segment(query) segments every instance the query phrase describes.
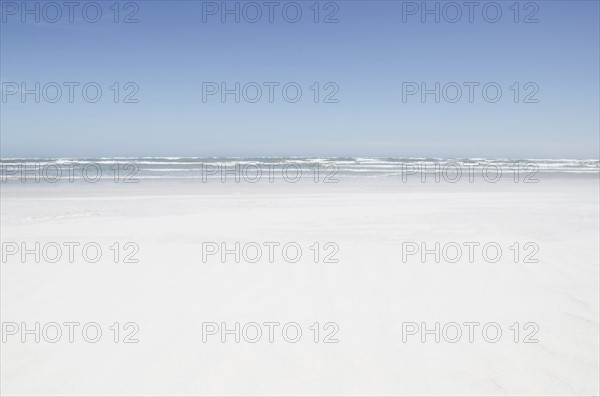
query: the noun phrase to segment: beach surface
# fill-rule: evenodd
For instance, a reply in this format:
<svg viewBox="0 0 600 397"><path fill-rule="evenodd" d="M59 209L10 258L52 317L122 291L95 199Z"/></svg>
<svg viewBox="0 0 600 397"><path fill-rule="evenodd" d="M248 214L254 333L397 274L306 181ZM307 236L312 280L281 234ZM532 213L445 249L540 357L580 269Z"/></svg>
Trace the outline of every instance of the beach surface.
<svg viewBox="0 0 600 397"><path fill-rule="evenodd" d="M205 183L183 180L118 183L2 184L1 193L3 260L1 264L1 316L3 324L1 367L2 395L546 395L599 395L599 187L597 175L577 177L539 177L539 182L529 184L513 182L404 183L398 178L342 178L336 183L305 181L298 183ZM97 323L103 335L95 344L82 337L83 324ZM22 323L33 330L39 321L41 340L35 343L35 331L22 342ZM65 322L79 322L70 343ZM21 255L23 248L34 249L40 243L38 264L34 254ZM63 336L54 344L55 330L49 323L59 323ZM420 256L422 247L433 251L439 242L440 251ZM265 323L275 323L272 342ZM68 257L65 243L72 243L73 258ZM465 323L477 323L471 336ZM456 245L462 247L462 255L455 261ZM99 246L103 250L97 262L94 249ZM473 258L469 258L466 242L473 247ZM56 243L63 253L55 260ZM80 248L90 242L86 257ZM498 245L502 251L499 259L493 251ZM93 326L86 338L95 339ZM482 246L492 246L484 257Z"/></svg>

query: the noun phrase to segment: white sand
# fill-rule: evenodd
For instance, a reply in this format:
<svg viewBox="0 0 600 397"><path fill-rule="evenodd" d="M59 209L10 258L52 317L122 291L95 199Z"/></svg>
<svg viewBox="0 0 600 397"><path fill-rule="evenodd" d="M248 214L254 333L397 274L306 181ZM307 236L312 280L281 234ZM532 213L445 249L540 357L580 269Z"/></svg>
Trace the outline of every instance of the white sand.
<svg viewBox="0 0 600 397"><path fill-rule="evenodd" d="M8 395L559 395L599 395L599 187L597 178L554 179L534 184L403 184L381 179L322 184L231 185L157 182L126 186L107 183L81 186L2 185L2 242L99 242L104 249L116 241L139 244L139 264L113 263L108 250L99 263L20 263L16 256L1 265L1 322L100 322L105 333L101 341L90 345L77 334L75 343L69 344L64 335L59 343L21 343L17 334L1 345L1 393ZM202 241L223 242L298 242L306 251L295 265L284 261L251 263L202 263ZM402 262L401 242L498 242L506 250L499 262L436 263ZM277 330L275 343L268 343L265 334L259 343L221 343L216 335L202 343L202 322L299 322L305 334L297 344L286 343ZM417 334L402 343L402 322L498 322L505 333L498 343L487 343L477 330L473 344L465 336L457 343L421 343ZM108 327L115 321L139 323L138 344L113 343ZM508 247L515 242L537 242L539 263L514 263ZM308 246L315 242L339 244L338 263L313 263ZM339 326L336 344L313 343L310 324L336 322ZM537 343L514 343L510 324L538 323Z"/></svg>

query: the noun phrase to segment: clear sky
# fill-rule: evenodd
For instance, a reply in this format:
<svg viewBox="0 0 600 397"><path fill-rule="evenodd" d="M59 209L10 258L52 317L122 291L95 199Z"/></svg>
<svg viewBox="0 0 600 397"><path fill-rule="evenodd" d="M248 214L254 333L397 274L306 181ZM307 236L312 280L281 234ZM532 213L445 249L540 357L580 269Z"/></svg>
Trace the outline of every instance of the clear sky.
<svg viewBox="0 0 600 397"><path fill-rule="evenodd" d="M32 10L39 3L40 22L35 21L36 14L23 14L21 3L3 1L0 45L2 93L0 155L6 157L183 156L415 156L542 158L597 158L599 154L599 1L521 1L516 8L513 1L477 2L471 10L465 2L426 2L430 10L439 7L439 24L434 14L422 14L423 2L381 1L321 1L316 8L313 1L272 2L272 24L265 0L254 3L227 1L228 9L240 8L238 24L233 13L222 15L223 2L183 1L155 1L121 2L118 17L111 1L98 1L103 16L94 24L96 8L82 1L74 9L71 23L69 9L63 6L61 18L47 2L26 2ZM102 97L93 104L83 99L82 86L91 82L102 88ZM236 103L234 94L202 96L222 83L232 90L240 82L240 103ZM431 90L440 82L440 103L435 102L435 94L402 96L424 84ZM36 103L34 94L23 95L22 88L35 91L35 83L40 82L40 103ZM136 103L124 103L125 96L137 88ZM52 82L62 86L62 96L55 104L56 89ZM261 85L262 96L255 104L256 84ZM69 100L69 88L64 83L73 83L73 104ZM294 103L295 88L302 88L302 97ZM494 103L496 86L502 88L502 96ZM457 86L462 87L462 96L455 102ZM273 103L269 99L269 84L273 82ZM284 97L281 87L293 83ZM123 23L123 18L137 19L138 23ZM471 104L467 82L474 88ZM94 100L94 84L86 97ZM492 83L485 96L481 87ZM498 7L503 13L494 24ZM297 3L303 14L296 19ZM263 13L258 19L255 4Z"/></svg>

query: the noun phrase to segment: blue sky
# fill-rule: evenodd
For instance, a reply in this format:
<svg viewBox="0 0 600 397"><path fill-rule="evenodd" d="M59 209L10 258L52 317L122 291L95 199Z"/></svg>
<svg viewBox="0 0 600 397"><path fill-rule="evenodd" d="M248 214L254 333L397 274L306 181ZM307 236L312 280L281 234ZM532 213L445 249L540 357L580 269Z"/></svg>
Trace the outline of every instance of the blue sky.
<svg viewBox="0 0 600 397"><path fill-rule="evenodd" d="M6 157L161 156L419 156L539 158L597 158L599 154L599 1L553 1L519 2L519 23L515 23L514 1L493 3L483 15L482 7L490 2L479 2L469 23L468 9L459 0L462 16L455 24L443 19L455 17L454 8L440 1L440 23L431 13L422 23L421 2L383 1L320 1L318 20L315 24L314 1L297 1L303 14L297 23L285 20L282 10L286 5L289 19L294 19L296 5L278 1L270 24L267 7L257 1L264 15L254 24L243 19L255 17L253 9L240 2L240 23L228 14L224 24L221 19L222 1L145 1L120 3L119 23L114 23L113 1L99 1L103 16L94 24L83 17L81 2L71 23L66 8L56 23L49 22L55 15L49 7L37 23L31 13L21 22L21 2L2 2L0 65L2 86L0 155ZM253 82L263 87L261 99L255 103L228 94L224 104L218 94L202 99L205 82L225 83L228 88ZM438 81L442 87L453 82L462 87L462 96L455 104L441 96L438 104L430 93L423 104L420 94L403 97L403 83L415 83L433 89ZM62 85L62 98L54 104L27 94L22 104L21 84L32 90L38 81L41 88L51 81ZM81 86L92 81L102 88L102 96L96 104L83 100ZM302 96L295 104L286 101L280 89L291 81L302 89ZM502 98L493 103L494 87L485 98L481 88L489 82L502 89ZM133 91L128 81L139 87L134 103L123 103L124 95ZM74 90L74 102L69 103L66 82L80 83ZM465 82L477 84L471 104ZM336 103L323 102L323 98L337 88ZM122 23L124 17L134 11L138 23ZM277 83L271 104L266 83ZM497 23L486 21L495 19L496 3L503 12ZM527 95L535 92L537 103L523 103ZM120 83L118 104L114 102L115 81ZM331 13L338 23L323 23L324 18ZM456 95L452 83L446 93L450 100ZM319 82L319 100L315 103L315 82ZM88 9L88 20L94 19L94 7ZM48 86L47 97L55 96L52 86ZM248 97L254 97L255 89L249 86ZM235 8L236 1L227 1L228 7ZM538 23L524 23L525 19L537 19Z"/></svg>

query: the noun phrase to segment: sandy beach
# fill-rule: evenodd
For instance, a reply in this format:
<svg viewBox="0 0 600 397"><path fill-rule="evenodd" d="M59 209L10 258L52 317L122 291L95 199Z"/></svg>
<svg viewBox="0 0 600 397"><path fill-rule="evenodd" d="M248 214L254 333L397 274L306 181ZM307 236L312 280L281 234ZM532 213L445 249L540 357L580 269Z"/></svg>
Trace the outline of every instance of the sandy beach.
<svg viewBox="0 0 600 397"><path fill-rule="evenodd" d="M293 390L295 395L598 395L599 271L599 189L597 175L576 177L541 177L539 183L402 183L396 178L345 178L336 183L195 183L187 181L162 181L133 184L3 184L1 202L3 255L1 271L1 311L5 341L2 345L2 395L281 395ZM98 326L103 334L94 344L82 336L83 325L96 322L86 337L92 341ZM34 253L21 257L24 241L30 250L40 243L38 264ZM70 344L65 322L79 322ZM421 248L435 251L436 242L440 244L438 263L434 252L421 257ZM34 331L22 343L22 323ZM58 323L63 335L55 344L56 328L48 323ZM34 343L36 322L40 322L40 343ZM69 258L66 242L71 243L73 258ZM81 246L92 244L85 257ZM120 330L115 344L114 322ZM471 336L467 323L476 323ZM63 248L57 260L56 243ZM482 246L492 245L484 257ZM458 260L456 246L463 247Z"/></svg>

